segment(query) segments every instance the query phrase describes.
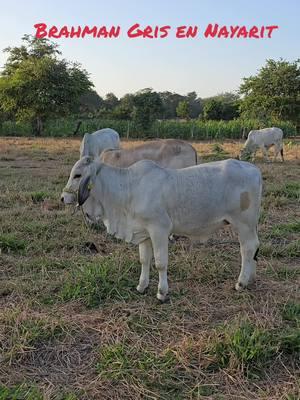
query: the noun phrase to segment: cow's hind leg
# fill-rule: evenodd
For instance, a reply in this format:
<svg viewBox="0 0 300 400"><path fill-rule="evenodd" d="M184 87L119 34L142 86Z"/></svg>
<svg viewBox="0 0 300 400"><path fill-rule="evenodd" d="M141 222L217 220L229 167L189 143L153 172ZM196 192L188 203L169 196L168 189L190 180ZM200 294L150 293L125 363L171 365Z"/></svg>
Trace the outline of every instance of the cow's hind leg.
<svg viewBox="0 0 300 400"><path fill-rule="evenodd" d="M137 285L137 290L141 293L143 293L148 286L149 285L149 281L150 269L153 253L152 248L151 241L152 240L148 239L143 242L139 244L139 253L141 265L141 273L138 286Z"/></svg>
<svg viewBox="0 0 300 400"><path fill-rule="evenodd" d="M242 264L240 274L237 282L235 286L236 290L240 290L247 286L247 285L255 280L256 274L256 258L259 246L259 242L257 234L256 227L251 227L245 224L239 224L236 228L238 232L242 260Z"/></svg>

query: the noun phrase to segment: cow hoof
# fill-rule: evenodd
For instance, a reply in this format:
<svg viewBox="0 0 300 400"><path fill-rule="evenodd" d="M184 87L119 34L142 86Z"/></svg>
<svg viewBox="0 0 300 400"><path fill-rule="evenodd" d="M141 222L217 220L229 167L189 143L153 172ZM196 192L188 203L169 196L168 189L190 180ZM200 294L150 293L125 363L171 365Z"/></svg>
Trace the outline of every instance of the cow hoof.
<svg viewBox="0 0 300 400"><path fill-rule="evenodd" d="M136 288L136 289L140 294L144 294L146 291L148 287L149 286L144 287L140 285L139 284Z"/></svg>
<svg viewBox="0 0 300 400"><path fill-rule="evenodd" d="M162 304L166 303L170 301L170 299L168 295L169 294L164 295L160 293L157 293L157 298L160 304Z"/></svg>
<svg viewBox="0 0 300 400"><path fill-rule="evenodd" d="M242 291L245 287L242 283L238 282L237 282L235 286L236 291Z"/></svg>

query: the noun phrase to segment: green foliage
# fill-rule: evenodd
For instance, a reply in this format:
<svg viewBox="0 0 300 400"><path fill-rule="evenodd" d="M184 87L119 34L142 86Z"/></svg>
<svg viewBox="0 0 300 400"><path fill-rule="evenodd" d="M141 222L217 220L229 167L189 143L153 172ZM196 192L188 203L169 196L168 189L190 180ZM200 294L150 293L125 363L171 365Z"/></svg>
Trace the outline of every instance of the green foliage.
<svg viewBox="0 0 300 400"><path fill-rule="evenodd" d="M203 113L203 115L206 120L221 120L222 110L222 104L220 101L213 99L212 99L208 101L204 104Z"/></svg>
<svg viewBox="0 0 300 400"><path fill-rule="evenodd" d="M38 191L36 192L32 192L31 194L31 198L33 203L39 203L46 199L48 196L49 198L49 194L43 191Z"/></svg>
<svg viewBox="0 0 300 400"><path fill-rule="evenodd" d="M43 396L39 390L39 389L31 385L30 386L26 384L22 384L11 387L9 387L2 385L0 385L0 400L43 400Z"/></svg>
<svg viewBox="0 0 300 400"><path fill-rule="evenodd" d="M82 135L86 132L92 132L99 129L110 127L116 130L122 137L137 138L141 139L147 137L174 138L190 140L190 139L201 140L213 139L217 140L242 138L244 130L247 135L250 130L270 126L276 126L282 129L285 136L296 136L297 132L295 127L291 122L267 121L263 124L257 120L243 120L239 119L230 121L212 121L194 120L184 121L158 120L151 123L151 127L146 130L141 127L136 121L130 121L126 115L130 115L131 109L124 110L124 119L121 112L116 119L94 118L82 118L78 135ZM64 136L72 136L75 129L78 123L78 117L73 117L57 119L51 119L47 121L44 126L44 135L49 136L57 137ZM0 125L0 135L9 136L27 136L31 134L31 125L25 122L19 123L7 121Z"/></svg>
<svg viewBox="0 0 300 400"><path fill-rule="evenodd" d="M243 101L241 103L241 107L242 115L247 118L257 117L261 119L275 118L285 120L290 120L299 121L300 109L300 75L299 60L292 62L288 62L282 59L278 61L269 59L256 76L251 76L248 78L244 78L240 88L240 93L244 95Z"/></svg>
<svg viewBox="0 0 300 400"><path fill-rule="evenodd" d="M271 269L271 268L267 270L268 274L278 279L279 280L288 280L292 279L293 280L300 276L300 271L298 268L282 267L281 268L275 269ZM270 248L270 254L272 254L272 250Z"/></svg>
<svg viewBox="0 0 300 400"><path fill-rule="evenodd" d="M225 368L229 366L233 368L237 368L241 367L246 374L250 370L259 370L264 364L272 359L278 350L278 346L271 341L272 336L270 332L259 328L247 322L243 322L238 326L235 325L231 326L225 326L211 343L208 349L208 354L214 358L214 361L210 368Z"/></svg>
<svg viewBox="0 0 300 400"><path fill-rule="evenodd" d="M120 271L116 266L113 258L107 258L100 261L75 268L71 270L60 291L59 296L65 301L80 299L87 307L96 307L110 299L124 300L134 296L133 285L134 279L130 277L129 273L133 266L132 265L126 266L123 265Z"/></svg>
<svg viewBox="0 0 300 400"><path fill-rule="evenodd" d="M9 310L0 316L0 321L5 327L5 335L2 342L1 349L1 355L6 359L11 360L22 356L25 351L34 350L40 343L55 339L64 335L65 329L64 325L57 321L39 316L27 315L26 312L22 312L19 310Z"/></svg>
<svg viewBox="0 0 300 400"><path fill-rule="evenodd" d="M283 184L285 185L280 186L274 185L269 187L266 194L269 196L271 195L278 196L284 196L291 199L300 199L300 183L296 181L290 181Z"/></svg>
<svg viewBox="0 0 300 400"><path fill-rule="evenodd" d="M137 125L139 127L146 131L150 128L155 119L162 113L163 108L161 99L158 93L151 90L153 89L144 89L135 94L133 101L134 107L133 116L133 120Z"/></svg>
<svg viewBox="0 0 300 400"><path fill-rule="evenodd" d="M279 237L287 235L289 233L300 233L300 222L296 221L297 222L293 222L285 224L280 224L276 225L273 227L272 228L270 236Z"/></svg>
<svg viewBox="0 0 300 400"><path fill-rule="evenodd" d="M209 98L203 100L203 115L204 119L209 120L232 120L239 116L239 109L238 96L232 93L225 93Z"/></svg>
<svg viewBox="0 0 300 400"><path fill-rule="evenodd" d="M296 326L298 327L293 327L282 330L279 335L278 337L279 347L281 351L285 354L291 354L297 356L298 362L299 360L300 346L300 325Z"/></svg>
<svg viewBox="0 0 300 400"><path fill-rule="evenodd" d="M81 95L79 99L79 108L80 114L83 114L92 113L92 115L97 112L98 109L104 104L104 100L99 96L95 90L90 89L89 91Z"/></svg>
<svg viewBox="0 0 300 400"><path fill-rule="evenodd" d="M159 377L160 384L167 381L170 375L174 374L176 363L176 359L174 353L170 350L166 350L164 353L160 354L153 351L138 349L122 343L107 346L101 349L99 361L96 366L97 371L102 378L116 380L129 379L133 376L136 378L142 379L147 385L159 385L159 384L154 377Z"/></svg>
<svg viewBox="0 0 300 400"><path fill-rule="evenodd" d="M12 234L0 234L0 252L8 253L11 252L19 252L25 249L26 247L26 243L25 241L18 238L16 236Z"/></svg>
<svg viewBox="0 0 300 400"><path fill-rule="evenodd" d="M0 385L0 400L44 400L45 398L40 390L36 387L31 384L30 385L26 383L21 383L23 384L15 385L11 387ZM60 393L51 397L51 399L56 400L79 400L78 396L72 393L62 392L60 390Z"/></svg>
<svg viewBox="0 0 300 400"><path fill-rule="evenodd" d="M190 115L189 103L185 100L184 101L180 101L176 109L176 113L178 117L185 119L189 119Z"/></svg>
<svg viewBox="0 0 300 400"><path fill-rule="evenodd" d="M300 240L294 240L287 244L275 245L271 243L264 243L260 248L260 254L266 257L271 257L278 258L283 257L296 258L300 256Z"/></svg>
<svg viewBox="0 0 300 400"><path fill-rule="evenodd" d="M298 324L300 329L300 305L299 303L289 302L285 304L282 310L282 315L283 319L294 323Z"/></svg>
<svg viewBox="0 0 300 400"><path fill-rule="evenodd" d="M41 134L44 122L51 117L63 116L72 111L78 106L80 96L89 90L92 85L86 71L81 69L79 65L75 63L71 63L57 58L57 45L50 42L46 39L40 40L27 36L23 38L24 45L20 47L8 48L9 55L8 60L0 77L0 98L1 110L14 116L17 121L26 121L31 123L37 134Z"/></svg>

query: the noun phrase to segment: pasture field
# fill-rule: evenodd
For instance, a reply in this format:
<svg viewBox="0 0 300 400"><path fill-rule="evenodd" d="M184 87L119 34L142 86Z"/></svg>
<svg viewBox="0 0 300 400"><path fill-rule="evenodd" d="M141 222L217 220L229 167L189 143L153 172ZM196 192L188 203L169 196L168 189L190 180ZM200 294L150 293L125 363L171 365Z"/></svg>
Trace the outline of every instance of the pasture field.
<svg viewBox="0 0 300 400"><path fill-rule="evenodd" d="M181 239L170 247L169 283L170 287L170 302L160 306L155 297L158 277L154 267L151 272L151 286L144 296L135 291L139 276L138 248L107 236L100 228L92 230L86 226L80 212L72 216L72 210L60 206L59 198L73 164L79 156L79 139L0 138L0 143L0 399L36 400L149 399L232 399L236 400L253 399L296 400L300 398L300 239L300 142L295 138L285 140L285 163L264 164L260 158L256 163L262 170L264 182L263 203L259 226L260 248L256 283L246 290L238 293L233 289L240 270L240 257L237 237L228 228L214 235L207 243L190 246L187 240ZM241 141L193 143L204 162L238 155ZM123 146L133 146L141 142L125 142Z"/></svg>

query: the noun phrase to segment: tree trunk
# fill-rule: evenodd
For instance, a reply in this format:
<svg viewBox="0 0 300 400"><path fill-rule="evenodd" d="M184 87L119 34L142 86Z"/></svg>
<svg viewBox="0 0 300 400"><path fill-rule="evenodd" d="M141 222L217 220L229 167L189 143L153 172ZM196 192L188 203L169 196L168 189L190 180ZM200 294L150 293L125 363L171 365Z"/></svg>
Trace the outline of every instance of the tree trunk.
<svg viewBox="0 0 300 400"><path fill-rule="evenodd" d="M41 136L43 128L42 119L39 117L37 117L37 136Z"/></svg>
<svg viewBox="0 0 300 400"><path fill-rule="evenodd" d="M32 122L32 132L34 136L41 136L43 128L43 123L41 117L36 117Z"/></svg>
<svg viewBox="0 0 300 400"><path fill-rule="evenodd" d="M82 123L82 121L79 121L77 124L77 126L74 132L73 131L73 136L75 136L78 132Z"/></svg>

